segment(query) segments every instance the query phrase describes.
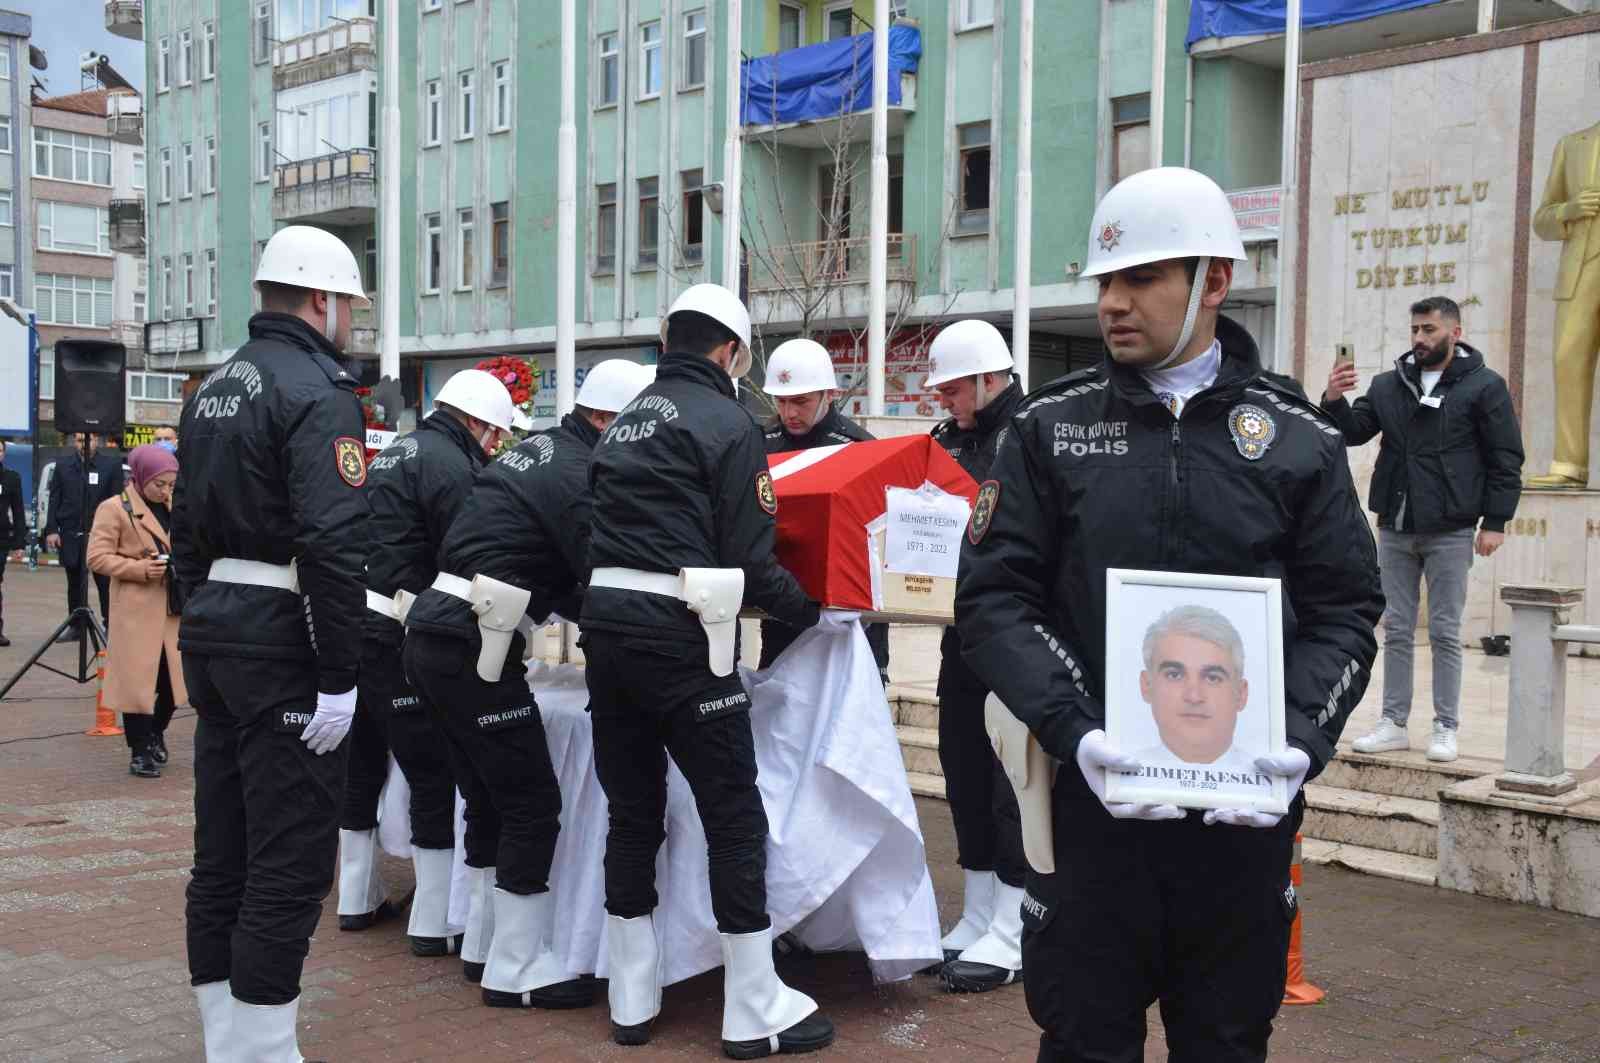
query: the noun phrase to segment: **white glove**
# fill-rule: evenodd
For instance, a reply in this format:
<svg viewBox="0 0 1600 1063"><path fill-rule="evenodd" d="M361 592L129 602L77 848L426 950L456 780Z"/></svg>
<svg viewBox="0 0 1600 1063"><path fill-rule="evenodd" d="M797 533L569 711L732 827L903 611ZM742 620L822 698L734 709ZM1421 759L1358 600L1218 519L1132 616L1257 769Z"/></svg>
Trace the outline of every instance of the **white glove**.
<svg viewBox="0 0 1600 1063"><path fill-rule="evenodd" d="M824 608L821 612L816 626L819 631L830 633L840 633L847 632L860 618L860 612L838 609Z"/></svg>
<svg viewBox="0 0 1600 1063"><path fill-rule="evenodd" d="M1257 758L1254 764L1258 771L1287 779L1287 796L1290 803L1300 790L1310 766L1309 756L1301 749L1290 747L1285 753L1269 755ZM1244 809L1214 809L1206 812L1202 818L1205 825L1222 824L1266 829L1277 826L1283 815Z"/></svg>
<svg viewBox="0 0 1600 1063"><path fill-rule="evenodd" d="M316 755L321 756L335 749L345 738L351 727L357 699L357 688L353 687L343 694L318 693L316 709L312 719L302 733L302 739Z"/></svg>
<svg viewBox="0 0 1600 1063"><path fill-rule="evenodd" d="M1112 817L1119 819L1137 819L1159 821L1185 818L1186 813L1175 805L1167 804L1153 805L1149 804L1107 803L1105 795L1105 779L1107 771L1132 771L1140 766L1138 759L1120 752L1110 745L1103 730L1097 729L1086 734L1079 743L1075 759L1078 767L1090 788Z"/></svg>

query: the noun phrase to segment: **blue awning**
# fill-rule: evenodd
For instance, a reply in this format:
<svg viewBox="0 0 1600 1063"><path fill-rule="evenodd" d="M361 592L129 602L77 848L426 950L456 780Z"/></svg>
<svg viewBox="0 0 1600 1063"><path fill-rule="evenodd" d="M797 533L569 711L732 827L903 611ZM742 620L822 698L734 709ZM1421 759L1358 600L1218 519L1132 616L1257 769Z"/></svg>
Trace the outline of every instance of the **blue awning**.
<svg viewBox="0 0 1600 1063"><path fill-rule="evenodd" d="M872 90L872 35L868 33L746 60L743 65L743 97L742 120L745 125L764 125L826 119L870 109ZM891 106L901 103L901 74L915 72L922 52L920 30L914 26L896 25L889 30L889 62L888 101Z"/></svg>
<svg viewBox="0 0 1600 1063"><path fill-rule="evenodd" d="M1286 0L1192 0L1186 45L1190 48L1201 39L1282 33L1286 29ZM1302 0L1302 27L1308 29L1357 21L1385 14L1428 6L1441 0Z"/></svg>

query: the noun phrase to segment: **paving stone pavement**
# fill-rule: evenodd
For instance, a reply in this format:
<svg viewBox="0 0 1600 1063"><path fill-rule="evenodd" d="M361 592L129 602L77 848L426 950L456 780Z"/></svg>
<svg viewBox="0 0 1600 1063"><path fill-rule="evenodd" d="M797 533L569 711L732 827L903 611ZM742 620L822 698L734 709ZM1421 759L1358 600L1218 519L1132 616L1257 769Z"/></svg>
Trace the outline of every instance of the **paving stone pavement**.
<svg viewBox="0 0 1600 1063"><path fill-rule="evenodd" d="M180 713L168 737L173 759L159 781L131 778L122 739L81 735L93 715L93 691L35 670L0 707L0 1061L199 1060L198 1019L188 986L183 937L183 894L192 842L192 714ZM1273 1042L1273 1060L1595 1063L1600 1050L1600 921L1319 868L1308 868L1303 895L1308 972L1329 994L1324 1005L1281 1012ZM624 1050L609 1044L604 1006L560 1014L483 1009L455 961L412 958L399 920L360 934L339 933L330 898L307 963L301 1015L301 1047L312 1058L334 1061L709 1060L719 1058L720 973L669 988L654 1042L646 1049ZM839 1042L818 1060L1031 1060L1038 1040L1019 987L980 996L947 996L931 978L874 987L859 955L799 958L782 964L784 976L819 1000L838 1023ZM0 677L9 676L63 612L61 575L11 568L6 574L6 630L15 645L0 652ZM956 916L959 876L947 809L939 801L918 803L933 873L949 923ZM410 887L410 867L390 859L384 873L400 894ZM1156 1014L1145 1058L1166 1058ZM66 647L49 659L66 664Z"/></svg>

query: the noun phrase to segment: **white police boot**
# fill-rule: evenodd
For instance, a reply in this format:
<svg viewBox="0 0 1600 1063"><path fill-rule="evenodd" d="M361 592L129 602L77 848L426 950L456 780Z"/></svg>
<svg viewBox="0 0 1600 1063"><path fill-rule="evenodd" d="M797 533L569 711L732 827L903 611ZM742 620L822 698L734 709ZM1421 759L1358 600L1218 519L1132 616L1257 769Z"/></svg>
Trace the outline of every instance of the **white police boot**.
<svg viewBox="0 0 1600 1063"><path fill-rule="evenodd" d="M465 929L460 946L464 978L471 983L480 983L494 934L493 890L496 872L495 867L475 868L468 866L466 870L468 897L468 911Z"/></svg>
<svg viewBox="0 0 1600 1063"><path fill-rule="evenodd" d="M963 950L977 942L986 932L993 919L997 879L993 871L964 870L963 910L960 920L941 940L945 961L954 960Z"/></svg>
<svg viewBox="0 0 1600 1063"><path fill-rule="evenodd" d="M240 1063L305 1063L297 1045L296 1028L299 1000L298 996L293 1002L281 1005L251 1005L232 999L230 1053L221 1058Z"/></svg>
<svg viewBox="0 0 1600 1063"><path fill-rule="evenodd" d="M483 1002L490 1007L530 1007L556 1009L584 1007L593 1003L596 981L568 972L553 952L555 898L552 892L522 895L495 888L493 897L495 932L481 981Z"/></svg>
<svg viewBox="0 0 1600 1063"><path fill-rule="evenodd" d="M661 1007L660 955L652 915L624 918L607 914L608 1000L613 1041L620 1045L638 1046L648 1043L653 1022Z"/></svg>
<svg viewBox="0 0 1600 1063"><path fill-rule="evenodd" d="M358 831L339 829L339 872L337 914L340 929L346 931L364 930L396 913L386 900L386 892L379 873L377 829Z"/></svg>
<svg viewBox="0 0 1600 1063"><path fill-rule="evenodd" d="M195 994L201 1017L205 1058L208 1063L225 1063L229 1058L226 1053L231 1039L233 1003L230 981L225 979L192 987Z"/></svg>
<svg viewBox="0 0 1600 1063"><path fill-rule="evenodd" d="M460 931L449 926L448 917L455 849L427 849L413 846L412 854L416 884L407 931L413 955L428 957L445 956L459 952L462 938Z"/></svg>
<svg viewBox="0 0 1600 1063"><path fill-rule="evenodd" d="M771 928L751 933L720 935L725 969L724 1004L722 1036L724 1054L735 1059L755 1059L778 1053L798 1053L818 1050L832 1043L836 1031L811 998L785 985L778 977L773 964Z"/></svg>
<svg viewBox="0 0 1600 1063"><path fill-rule="evenodd" d="M1022 932L1021 907L1024 890L997 881L994 898L994 916L983 937L960 953L959 957L945 965L942 975L946 988L954 992L985 992L1019 980L1022 972L1021 940Z"/></svg>

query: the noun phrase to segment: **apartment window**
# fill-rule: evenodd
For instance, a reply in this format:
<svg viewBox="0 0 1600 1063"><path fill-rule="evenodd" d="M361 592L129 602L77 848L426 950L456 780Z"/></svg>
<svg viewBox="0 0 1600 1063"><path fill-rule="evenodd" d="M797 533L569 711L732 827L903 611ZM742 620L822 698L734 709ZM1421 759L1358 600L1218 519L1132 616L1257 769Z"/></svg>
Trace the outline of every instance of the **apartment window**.
<svg viewBox="0 0 1600 1063"><path fill-rule="evenodd" d="M55 398L54 391L54 355L53 348L40 347L39 352L39 385L38 398L51 401Z"/></svg>
<svg viewBox="0 0 1600 1063"><path fill-rule="evenodd" d="M187 252L182 255L183 275L184 309L184 318L194 317L195 297L195 271L194 256L192 252Z"/></svg>
<svg viewBox="0 0 1600 1063"><path fill-rule="evenodd" d="M0 227L9 227L14 225L13 208L13 193L9 190L0 192Z"/></svg>
<svg viewBox="0 0 1600 1063"><path fill-rule="evenodd" d="M40 324L109 328L112 322L113 300L111 279L40 273L35 275L35 308Z"/></svg>
<svg viewBox="0 0 1600 1063"><path fill-rule="evenodd" d="M205 182L203 190L207 193L213 193L217 190L218 173L217 137L208 135L205 142Z"/></svg>
<svg viewBox="0 0 1600 1063"><path fill-rule="evenodd" d="M172 320L174 315L174 295L172 261L170 256L162 256L161 264L162 320Z"/></svg>
<svg viewBox="0 0 1600 1063"><path fill-rule="evenodd" d="M86 254L110 255L109 230L109 212L107 208L58 202L43 201L38 204L37 221L37 244L41 250Z"/></svg>
<svg viewBox="0 0 1600 1063"><path fill-rule="evenodd" d="M163 36L158 39L157 91L167 91L171 85L171 42L169 37Z"/></svg>
<svg viewBox="0 0 1600 1063"><path fill-rule="evenodd" d="M181 147L181 197L186 198L192 197L194 190L194 155L192 143L185 142Z"/></svg>
<svg viewBox="0 0 1600 1063"><path fill-rule="evenodd" d="M376 292L378 285L378 263L377 240L371 237L364 239L363 252L364 290L368 292Z"/></svg>
<svg viewBox="0 0 1600 1063"><path fill-rule="evenodd" d="M888 216L887 231L892 234L902 233L904 229L904 156L891 154L888 158ZM897 257L902 246L900 242L892 242L889 247L889 254L893 257Z"/></svg>
<svg viewBox="0 0 1600 1063"><path fill-rule="evenodd" d="M171 201L172 196L172 157L170 148L162 148L159 157L159 199L163 202Z"/></svg>
<svg viewBox="0 0 1600 1063"><path fill-rule="evenodd" d="M619 100L619 78L620 60L618 48L618 35L614 33L605 33L598 37L599 60L598 65L599 84L598 89L600 106L615 105Z"/></svg>
<svg viewBox="0 0 1600 1063"><path fill-rule="evenodd" d="M133 310L134 320L141 323L147 321L147 293L143 288L133 291Z"/></svg>
<svg viewBox="0 0 1600 1063"><path fill-rule="evenodd" d="M596 273L609 273L615 270L617 239L617 184L605 183L596 186L597 215L596 220Z"/></svg>
<svg viewBox="0 0 1600 1063"><path fill-rule="evenodd" d="M254 60L259 63L268 61L271 57L272 36L271 29L271 0L264 0L256 4L255 9L253 32Z"/></svg>
<svg viewBox="0 0 1600 1063"><path fill-rule="evenodd" d="M489 281L489 287L504 287L509 281L509 247L510 241L509 218L509 203L504 201L491 204L491 275Z"/></svg>
<svg viewBox="0 0 1600 1063"><path fill-rule="evenodd" d="M35 127L33 131L34 156L32 176L62 181L111 187L111 147L108 138Z"/></svg>
<svg viewBox="0 0 1600 1063"><path fill-rule="evenodd" d="M1149 94L1139 94L1111 99L1113 137L1112 152L1113 171L1111 178L1113 183L1150 167L1152 142L1150 125L1151 111Z"/></svg>
<svg viewBox="0 0 1600 1063"><path fill-rule="evenodd" d="M510 130L512 124L511 71L510 62L506 60L493 64L493 130L498 131Z"/></svg>
<svg viewBox="0 0 1600 1063"><path fill-rule="evenodd" d="M209 20L203 23L202 32L201 65L201 79L210 79L215 77L217 62L217 28L214 20Z"/></svg>
<svg viewBox="0 0 1600 1063"><path fill-rule="evenodd" d="M960 29L969 29L993 25L994 20L995 0L960 0L961 4Z"/></svg>
<svg viewBox="0 0 1600 1063"><path fill-rule="evenodd" d="M662 84L661 51L661 26L659 20L640 25L640 87L639 96L641 100L655 98L660 95Z"/></svg>
<svg viewBox="0 0 1600 1063"><path fill-rule="evenodd" d="M273 174L273 152L271 126L271 122L263 122L258 125L257 143L258 167L257 176L259 180L268 180Z"/></svg>
<svg viewBox="0 0 1600 1063"><path fill-rule="evenodd" d="M183 400L183 384L186 379L185 374L171 374L129 371L127 375L127 398L148 402L181 404Z"/></svg>
<svg viewBox="0 0 1600 1063"><path fill-rule="evenodd" d="M218 266L217 253L215 249L207 249L205 253L206 271L206 316L215 316L217 310L218 296Z"/></svg>
<svg viewBox="0 0 1600 1063"><path fill-rule="evenodd" d="M779 50L784 51L801 47L804 43L804 9L797 4L787 3L779 3Z"/></svg>
<svg viewBox="0 0 1600 1063"><path fill-rule="evenodd" d="M659 203L658 180L654 178L644 178L637 181L638 201L638 250L637 263L639 267L655 267L658 257L659 229Z"/></svg>
<svg viewBox="0 0 1600 1063"><path fill-rule="evenodd" d="M458 129L457 136L462 139L471 137L475 131L475 71L462 71L458 76Z"/></svg>
<svg viewBox="0 0 1600 1063"><path fill-rule="evenodd" d="M177 81L179 85L184 86L192 84L193 58L193 37L192 30L186 29L179 32L177 51Z"/></svg>
<svg viewBox="0 0 1600 1063"><path fill-rule="evenodd" d="M469 289L474 285L475 272L474 211L469 209L458 209L458 243L457 290Z"/></svg>
<svg viewBox="0 0 1600 1063"><path fill-rule="evenodd" d="M854 19L851 2L831 5L825 12L825 40L834 41L852 36L854 29Z"/></svg>
<svg viewBox="0 0 1600 1063"><path fill-rule="evenodd" d="M442 258L442 240L441 219L439 213L425 215L424 261L423 266L423 290L428 293L437 293L440 287Z"/></svg>
<svg viewBox="0 0 1600 1063"><path fill-rule="evenodd" d="M10 54L9 50L0 49L0 80L9 80L11 76L11 67Z"/></svg>
<svg viewBox="0 0 1600 1063"><path fill-rule="evenodd" d="M0 154L11 154L13 150L12 145L12 120L10 116L0 116Z"/></svg>
<svg viewBox="0 0 1600 1063"><path fill-rule="evenodd" d="M989 227L990 185L991 158L990 151L990 123L983 122L958 126L960 188L957 232L987 232Z"/></svg>
<svg viewBox="0 0 1600 1063"><path fill-rule="evenodd" d="M442 83L436 79L427 81L425 91L425 111L424 115L425 143L431 146L437 146L442 140Z"/></svg>
<svg viewBox="0 0 1600 1063"><path fill-rule="evenodd" d="M146 186L146 160L144 151L133 152L132 165L132 187L136 190L144 190Z"/></svg>
<svg viewBox="0 0 1600 1063"><path fill-rule="evenodd" d="M700 263L703 258L703 171L698 169L684 171L681 175L682 195L682 258L685 263Z"/></svg>
<svg viewBox="0 0 1600 1063"><path fill-rule="evenodd" d="M15 299L14 267L10 265L0 265L0 297L11 299Z"/></svg>
<svg viewBox="0 0 1600 1063"><path fill-rule="evenodd" d="M683 68L683 88L703 87L706 80L706 11L691 11L684 15Z"/></svg>

